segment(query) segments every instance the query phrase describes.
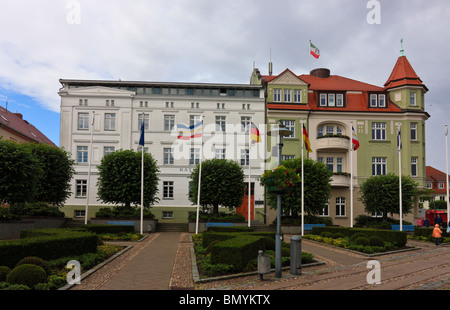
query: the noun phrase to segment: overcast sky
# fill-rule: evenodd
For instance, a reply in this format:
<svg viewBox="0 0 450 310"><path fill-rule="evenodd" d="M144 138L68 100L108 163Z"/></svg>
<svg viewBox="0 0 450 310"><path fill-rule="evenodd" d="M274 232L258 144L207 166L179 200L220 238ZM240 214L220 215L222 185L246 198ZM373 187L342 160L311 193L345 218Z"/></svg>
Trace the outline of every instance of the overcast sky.
<svg viewBox="0 0 450 310"><path fill-rule="evenodd" d="M276 75L288 68L297 74L307 74L309 69L308 44L310 39L321 51L319 60L311 59L311 68L327 67L335 74L380 86L386 82L399 55L401 37L406 57L429 90L426 96L426 110L432 117L426 122L427 164L445 172L445 143L444 126L450 119L450 101L447 97L449 87L450 41L450 2L446 0L318 0L314 1L292 0L269 1L265 0L131 0L0 0L0 105L4 106L7 99L10 110L19 112L59 146L59 79L111 79L180 82L248 83L254 63L263 74L267 74L270 56ZM373 3L379 3L380 11Z"/></svg>

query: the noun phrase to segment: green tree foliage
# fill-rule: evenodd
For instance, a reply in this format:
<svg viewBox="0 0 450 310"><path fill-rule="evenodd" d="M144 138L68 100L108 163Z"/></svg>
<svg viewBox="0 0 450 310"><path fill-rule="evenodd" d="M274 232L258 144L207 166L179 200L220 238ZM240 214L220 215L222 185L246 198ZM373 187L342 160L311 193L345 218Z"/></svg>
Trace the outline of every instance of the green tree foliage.
<svg viewBox="0 0 450 310"><path fill-rule="evenodd" d="M244 173L241 166L237 162L224 159L210 159L202 162L202 170L200 199L200 203L203 207L212 206L214 214L218 214L218 210L219 206L227 207L231 209L241 206L243 199L245 187L244 182ZM199 165L196 166L190 177L192 179L189 194L189 199L193 204L197 204L198 183L199 173Z"/></svg>
<svg viewBox="0 0 450 310"><path fill-rule="evenodd" d="M30 143L28 144L24 144L24 147L29 150L33 156L38 162L42 172L39 176L39 180L35 190L34 202L44 202L55 205L61 206L71 194L71 182L74 172L74 160L70 159L69 154L63 149L45 144L38 144Z"/></svg>
<svg viewBox="0 0 450 310"><path fill-rule="evenodd" d="M10 141L0 139L0 203L10 203L8 204L21 203L31 201L35 198L36 194L35 190L39 181L39 176L43 173L37 159L32 155L31 151L24 146L24 144L20 144Z"/></svg>
<svg viewBox="0 0 450 310"><path fill-rule="evenodd" d="M141 199L141 159L142 153L131 150L120 150L111 154L104 156L98 168L99 172L99 176L97 184L98 188L98 196L104 202L109 203L120 204L127 208L131 208L131 205L140 205ZM156 163L151 154L144 153L144 207L148 208L159 200L156 196L158 192L158 176L159 170Z"/></svg>
<svg viewBox="0 0 450 310"><path fill-rule="evenodd" d="M393 174L372 176L361 184L361 195L360 199L365 206L365 210L367 213L382 212L384 217L386 218L388 214L400 214L399 191L399 177ZM418 194L417 183L409 176L402 176L402 214L412 213L414 201L416 200Z"/></svg>
<svg viewBox="0 0 450 310"><path fill-rule="evenodd" d="M304 196L305 194L304 205L305 213L312 214L318 214L326 205L330 196L331 190L331 186L330 184L333 173L327 168L325 164L309 159L304 158ZM288 160L282 161L282 165L289 169L296 169L296 171L299 175L299 180L290 192L281 195L281 207L285 215L286 214L290 214L294 216L299 216L301 212L302 191L301 190L301 157L293 160ZM268 193L267 196L271 208L276 209L277 205L277 193Z"/></svg>

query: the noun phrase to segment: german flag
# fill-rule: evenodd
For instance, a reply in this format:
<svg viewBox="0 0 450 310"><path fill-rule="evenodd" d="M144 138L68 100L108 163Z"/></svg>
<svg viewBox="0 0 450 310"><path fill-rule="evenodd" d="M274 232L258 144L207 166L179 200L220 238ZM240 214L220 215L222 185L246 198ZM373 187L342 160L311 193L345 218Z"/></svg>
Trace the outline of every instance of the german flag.
<svg viewBox="0 0 450 310"><path fill-rule="evenodd" d="M306 130L304 124L303 127L303 139L305 143L305 146L308 152L312 152L310 145L310 143L307 131Z"/></svg>
<svg viewBox="0 0 450 310"><path fill-rule="evenodd" d="M251 142L253 143L257 143L261 142L261 140L260 133L256 125L252 122L251 125L251 132L250 130Z"/></svg>

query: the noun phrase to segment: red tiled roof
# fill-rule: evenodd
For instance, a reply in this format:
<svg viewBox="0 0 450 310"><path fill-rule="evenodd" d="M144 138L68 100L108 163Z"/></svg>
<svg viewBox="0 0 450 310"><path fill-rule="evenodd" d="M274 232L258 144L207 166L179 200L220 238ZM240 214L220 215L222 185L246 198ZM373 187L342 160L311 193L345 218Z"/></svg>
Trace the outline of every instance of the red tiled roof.
<svg viewBox="0 0 450 310"><path fill-rule="evenodd" d="M327 78L321 78L311 75L300 75L299 78L310 85L309 90L318 90L341 91L384 91L383 87L380 87L362 82L336 75L332 75Z"/></svg>
<svg viewBox="0 0 450 310"><path fill-rule="evenodd" d="M13 113L7 110L0 106L0 127L4 127L9 131L21 136L28 140L30 140L39 143L44 143L49 145L56 146L56 145L34 126L25 120L23 120L22 115L18 113Z"/></svg>
<svg viewBox="0 0 450 310"><path fill-rule="evenodd" d="M430 166L426 166L426 179L432 181L430 180L442 181L446 182L446 175L445 173L434 168Z"/></svg>
<svg viewBox="0 0 450 310"><path fill-rule="evenodd" d="M400 56L398 59L390 76L384 85L386 90L389 89L401 86L423 86L428 92L428 88L423 84L421 80L412 67L406 56Z"/></svg>

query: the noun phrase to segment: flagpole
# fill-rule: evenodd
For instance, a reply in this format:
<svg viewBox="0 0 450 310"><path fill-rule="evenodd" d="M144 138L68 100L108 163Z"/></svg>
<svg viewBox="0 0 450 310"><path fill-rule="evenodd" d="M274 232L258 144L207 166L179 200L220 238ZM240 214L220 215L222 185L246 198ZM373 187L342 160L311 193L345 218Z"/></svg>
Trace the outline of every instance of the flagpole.
<svg viewBox="0 0 450 310"><path fill-rule="evenodd" d="M305 120L301 119L301 134L302 138L301 147L301 170L302 174L301 183L301 222L301 234L303 237L304 233L304 158L303 154L304 144L304 136L303 127L304 129L303 121Z"/></svg>
<svg viewBox="0 0 450 310"><path fill-rule="evenodd" d="M447 226L450 222L450 216L449 218L450 210L449 189L449 181L448 172L449 174L448 168L449 164L448 163L448 126L446 123L445 128L446 144L445 142L446 150L446 185L447 203Z"/></svg>
<svg viewBox="0 0 450 310"><path fill-rule="evenodd" d="M309 40L308 53L309 57L308 55L309 61L309 69L308 73L309 75L311 71L310 66L311 68L311 57L310 59L311 55L311 40ZM303 131L303 128L302 129Z"/></svg>
<svg viewBox="0 0 450 310"><path fill-rule="evenodd" d="M248 151L249 157L248 163L249 167L249 172L248 179L249 177L248 184L248 227L252 226L251 225L250 223L251 217L251 176L250 154L251 138L251 128L252 126L250 122L248 130L249 131L248 138L249 147Z"/></svg>
<svg viewBox="0 0 450 310"><path fill-rule="evenodd" d="M196 220L196 234L198 234L199 218L200 199L201 185L202 167L202 163L203 143L203 131L201 137L201 138L200 157L199 168L198 187L197 204L197 208L196 215L197 213ZM202 116L202 128L203 126L203 117L205 116Z"/></svg>
<svg viewBox="0 0 450 310"><path fill-rule="evenodd" d="M352 138L350 140L350 172L351 176L350 181L350 226L352 229L353 225L353 122L351 121Z"/></svg>
<svg viewBox="0 0 450 310"><path fill-rule="evenodd" d="M398 139L397 137L398 143L397 141L398 146L399 166L399 208L400 226L400 231L402 231L402 189L401 170L401 138L400 123L398 123Z"/></svg>
<svg viewBox="0 0 450 310"><path fill-rule="evenodd" d="M144 141L144 134L143 136L145 129L145 114L144 112L142 117L141 132L141 136L140 141L141 139L143 140L139 142L141 147L141 200L140 221L140 233L143 234L143 215L144 195L144 146L145 142Z"/></svg>
<svg viewBox="0 0 450 310"><path fill-rule="evenodd" d="M93 155L92 148L93 150L93 136L95 117L95 111L92 111L93 118L92 119L91 137L90 150L88 154L89 165L88 166L88 176L86 192L86 198L85 217L85 224L87 224L88 214L89 196L90 192L89 188L90 186L91 166L91 162Z"/></svg>

